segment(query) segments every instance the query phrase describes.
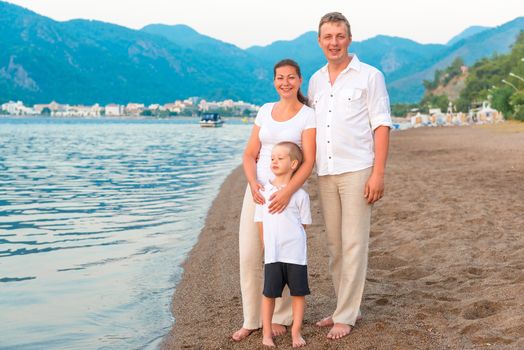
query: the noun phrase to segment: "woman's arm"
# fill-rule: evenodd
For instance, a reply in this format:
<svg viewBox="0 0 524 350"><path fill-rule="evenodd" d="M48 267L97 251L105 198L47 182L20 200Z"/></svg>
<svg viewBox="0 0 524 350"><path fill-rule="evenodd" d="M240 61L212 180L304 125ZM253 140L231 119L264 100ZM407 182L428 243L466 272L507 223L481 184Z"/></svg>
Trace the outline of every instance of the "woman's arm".
<svg viewBox="0 0 524 350"><path fill-rule="evenodd" d="M257 180L257 173L256 175L257 167L256 162L261 146L259 135L260 127L254 124L251 135L249 139L243 155L243 164L244 172L251 190L252 195L255 203L264 205L265 201L259 190L263 187Z"/></svg>
<svg viewBox="0 0 524 350"><path fill-rule="evenodd" d="M289 184L281 190L273 193L269 200L270 200L270 204L268 208L271 214L282 212L287 206L293 194L303 185L310 175L314 166L316 154L316 131L315 127L310 129L307 129L302 132L302 141L303 163L293 176Z"/></svg>

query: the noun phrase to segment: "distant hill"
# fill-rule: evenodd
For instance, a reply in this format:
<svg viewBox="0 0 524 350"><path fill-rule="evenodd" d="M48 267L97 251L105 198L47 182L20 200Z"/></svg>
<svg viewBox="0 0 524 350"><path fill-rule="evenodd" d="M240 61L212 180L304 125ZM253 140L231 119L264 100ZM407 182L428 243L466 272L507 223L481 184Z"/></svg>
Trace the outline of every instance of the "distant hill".
<svg viewBox="0 0 524 350"><path fill-rule="evenodd" d="M448 46L451 46L455 44L461 40L468 38L472 36L488 29L491 29L491 27L479 26L471 26L452 38L447 43Z"/></svg>
<svg viewBox="0 0 524 350"><path fill-rule="evenodd" d="M148 103L157 102L162 103L192 96L200 96L206 99L237 99L259 104L277 98L272 85L272 67L279 59L291 57L301 65L307 88L307 78L326 62L318 45L316 32L307 32L293 40L276 42L264 47L256 46L243 50L233 45L201 34L186 25L171 25L153 24L137 30L99 21L77 20L58 22L18 6L0 1L0 101L20 99L29 104L54 100L64 103L125 103L130 101ZM451 45L421 44L408 39L380 35L360 42L354 41L349 50L357 53L362 60L379 68L385 73L392 102L417 102L423 94L422 80L431 79L435 70L448 66L456 56L461 56L468 65L484 57L508 52L518 32L524 28L524 18L520 17L499 27L484 29L468 29L451 40Z"/></svg>
<svg viewBox="0 0 524 350"><path fill-rule="evenodd" d="M482 58L489 57L495 54L503 54L509 52L518 35L524 28L524 17L520 17L500 26L480 32L467 38L462 40L451 46L444 46L439 54L435 56L435 60L425 68L413 74L389 82L389 90L393 100L409 102L414 102L423 95L424 90L421 82L424 80L429 80L433 78L434 72L438 69L443 69L449 66L455 58L461 57L467 65L471 65ZM409 98L403 100L402 93Z"/></svg>
<svg viewBox="0 0 524 350"><path fill-rule="evenodd" d="M54 100L65 103L126 103L130 101L149 103L158 102L162 103L196 95L209 99L231 98L257 102L263 101L272 80L254 68L256 64L236 64L244 61L247 54L240 52L241 58L232 62L221 54L209 53L176 44L162 36L97 21L78 20L58 22L6 2L0 2L0 91L0 101L20 99L29 104Z"/></svg>
<svg viewBox="0 0 524 350"><path fill-rule="evenodd" d="M433 80L424 82L425 90L424 98L419 105L426 110L429 106L438 107L444 111L447 107L450 100L454 106L458 111L466 112L474 105L479 106L485 101L490 101L492 106L503 113L506 118L524 120L524 111L519 106L524 106L524 84L521 79L524 75L524 30L518 36L509 53L481 59L467 69L463 68L464 61L460 58L456 58L451 65L442 70L437 71Z"/></svg>

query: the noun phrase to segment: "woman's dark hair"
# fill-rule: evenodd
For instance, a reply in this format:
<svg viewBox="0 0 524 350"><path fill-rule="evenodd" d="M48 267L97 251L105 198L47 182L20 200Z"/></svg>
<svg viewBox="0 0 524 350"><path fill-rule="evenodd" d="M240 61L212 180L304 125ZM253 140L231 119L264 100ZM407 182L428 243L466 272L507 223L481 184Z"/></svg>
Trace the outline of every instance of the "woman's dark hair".
<svg viewBox="0 0 524 350"><path fill-rule="evenodd" d="M291 59L283 59L275 64L274 69L274 79L276 76L276 70L281 67L288 66L294 67L296 71L299 78L302 78L301 72L298 63ZM299 88L297 92L297 97L300 102L306 105L308 105L308 100L302 93L299 86Z"/></svg>

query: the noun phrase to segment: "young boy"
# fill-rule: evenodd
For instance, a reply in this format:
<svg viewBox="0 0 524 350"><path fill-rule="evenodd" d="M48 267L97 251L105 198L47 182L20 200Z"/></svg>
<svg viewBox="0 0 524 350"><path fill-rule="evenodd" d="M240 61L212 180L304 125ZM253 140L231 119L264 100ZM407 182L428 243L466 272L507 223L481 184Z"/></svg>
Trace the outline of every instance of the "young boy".
<svg viewBox="0 0 524 350"><path fill-rule="evenodd" d="M307 252L305 226L311 222L309 195L301 188L293 194L287 207L282 213L270 214L268 210L269 199L272 194L288 184L291 178L302 162L303 157L299 146L291 142L280 142L273 148L271 158L271 170L275 176L273 180L266 184L261 192L266 200L266 204L256 206L255 215L255 221L259 223L259 228L264 244L264 285L262 307L263 331L263 345L275 348L271 326L275 303L275 298L281 297L283 288L288 285L292 299L293 320L292 329L292 339L293 347L299 347L307 345L301 334L305 303L305 295L311 294L308 286L306 253Z"/></svg>

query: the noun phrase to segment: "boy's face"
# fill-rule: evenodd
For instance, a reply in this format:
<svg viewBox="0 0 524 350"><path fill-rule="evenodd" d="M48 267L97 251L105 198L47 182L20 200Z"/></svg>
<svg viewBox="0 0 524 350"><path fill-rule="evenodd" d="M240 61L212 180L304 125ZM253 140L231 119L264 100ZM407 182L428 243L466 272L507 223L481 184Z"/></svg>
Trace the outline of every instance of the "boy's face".
<svg viewBox="0 0 524 350"><path fill-rule="evenodd" d="M271 160L271 168L272 172L276 175L283 175L288 173L292 173L296 167L296 161L292 161L290 155L289 149L284 146L275 146L272 151Z"/></svg>

